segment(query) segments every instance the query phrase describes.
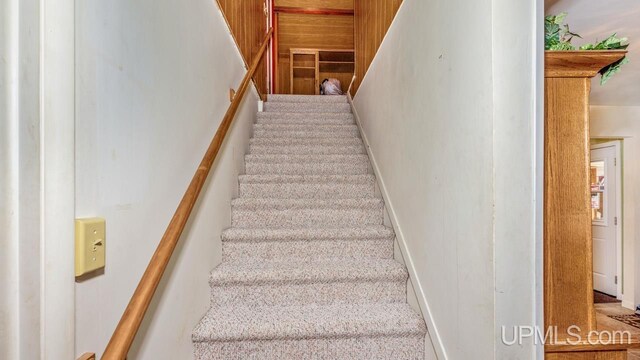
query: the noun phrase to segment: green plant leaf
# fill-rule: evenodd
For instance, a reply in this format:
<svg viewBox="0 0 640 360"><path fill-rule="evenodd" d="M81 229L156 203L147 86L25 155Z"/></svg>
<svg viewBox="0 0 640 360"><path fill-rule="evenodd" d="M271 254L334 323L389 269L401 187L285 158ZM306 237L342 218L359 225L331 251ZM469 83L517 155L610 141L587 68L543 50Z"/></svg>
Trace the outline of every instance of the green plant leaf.
<svg viewBox="0 0 640 360"><path fill-rule="evenodd" d="M568 13L561 13L556 15L550 15L545 17L545 50L560 51L564 51L575 50L575 48L571 43L574 37L582 38L579 34L575 33L570 30L568 25L563 23ZM580 46L579 49L587 51L594 50L625 50L629 45L626 37L618 38L616 32L607 38L599 42ZM620 60L600 70L601 78L600 84L603 85L614 75L620 71L621 67L630 61L625 57Z"/></svg>
<svg viewBox="0 0 640 360"><path fill-rule="evenodd" d="M622 65L623 65L629 62L628 58L625 55L625 57L614 63L609 65L606 67L600 70L601 77L600 84L600 85L604 85L612 76L619 72L620 72Z"/></svg>
<svg viewBox="0 0 640 360"><path fill-rule="evenodd" d="M574 46L570 44L571 40L575 37L581 38L579 34L570 31L569 26L563 23L567 13L561 13L556 15L550 15L545 17L545 50L575 50Z"/></svg>
<svg viewBox="0 0 640 360"><path fill-rule="evenodd" d="M627 48L629 44L623 44L628 41L627 38L617 38L617 34L615 33L610 36L604 40L594 44L586 44L580 47L580 50L618 50L616 49L622 50Z"/></svg>

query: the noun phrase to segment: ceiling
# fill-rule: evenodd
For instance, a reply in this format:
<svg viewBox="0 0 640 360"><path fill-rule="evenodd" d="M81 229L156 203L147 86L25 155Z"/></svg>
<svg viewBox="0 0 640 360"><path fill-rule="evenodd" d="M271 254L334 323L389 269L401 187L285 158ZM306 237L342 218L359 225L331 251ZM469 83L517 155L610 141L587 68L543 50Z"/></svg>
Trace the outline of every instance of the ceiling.
<svg viewBox="0 0 640 360"><path fill-rule="evenodd" d="M624 66L621 71L612 78L602 87L599 83L599 75L592 83L591 105L632 106L640 106L640 0L545 0L545 14L569 13L566 20L572 31L581 35L583 39L575 39L572 44L580 45L601 40L617 31L619 37L628 37L630 44L628 57L630 62Z"/></svg>

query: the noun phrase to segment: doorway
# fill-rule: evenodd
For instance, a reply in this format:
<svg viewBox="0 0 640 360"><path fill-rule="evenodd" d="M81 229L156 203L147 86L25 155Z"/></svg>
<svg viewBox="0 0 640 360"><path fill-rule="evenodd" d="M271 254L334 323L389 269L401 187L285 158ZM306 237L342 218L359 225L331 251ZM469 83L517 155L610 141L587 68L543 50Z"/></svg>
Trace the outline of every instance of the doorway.
<svg viewBox="0 0 640 360"><path fill-rule="evenodd" d="M620 152L621 147L620 140L592 144L591 149L590 183L593 250L593 270L594 290L622 300L622 224L621 175Z"/></svg>
<svg viewBox="0 0 640 360"><path fill-rule="evenodd" d="M335 78L340 82L342 90L346 91L355 71L354 43L355 39L354 14L354 1L332 0L319 3L306 0L271 0L274 38L271 57L273 62L272 90L277 94L301 94L314 95L319 94L319 83L326 78Z"/></svg>

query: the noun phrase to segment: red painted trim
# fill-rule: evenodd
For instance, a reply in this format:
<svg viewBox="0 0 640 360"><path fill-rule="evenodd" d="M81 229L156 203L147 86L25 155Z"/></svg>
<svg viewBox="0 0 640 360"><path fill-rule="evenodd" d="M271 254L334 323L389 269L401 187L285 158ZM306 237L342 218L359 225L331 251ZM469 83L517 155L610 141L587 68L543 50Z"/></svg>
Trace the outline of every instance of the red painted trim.
<svg viewBox="0 0 640 360"><path fill-rule="evenodd" d="M272 62L273 70L273 81L272 85L274 94L279 93L277 92L278 76L278 63L279 59L278 52L278 23L279 23L277 14L274 11L274 20L273 27L274 31L272 40L273 50L273 64Z"/></svg>
<svg viewBox="0 0 640 360"><path fill-rule="evenodd" d="M272 68L271 75L270 94L276 94L277 74L277 60L278 62L277 53L277 37L278 31L277 27L276 14L274 10L275 6L275 0L270 0L270 7L271 27L273 28L273 32L271 44L271 64Z"/></svg>
<svg viewBox="0 0 640 360"><path fill-rule="evenodd" d="M281 13L298 14L321 15L350 15L350 16L354 15L354 10L350 9L331 9L309 8L287 7L275 7L273 11Z"/></svg>

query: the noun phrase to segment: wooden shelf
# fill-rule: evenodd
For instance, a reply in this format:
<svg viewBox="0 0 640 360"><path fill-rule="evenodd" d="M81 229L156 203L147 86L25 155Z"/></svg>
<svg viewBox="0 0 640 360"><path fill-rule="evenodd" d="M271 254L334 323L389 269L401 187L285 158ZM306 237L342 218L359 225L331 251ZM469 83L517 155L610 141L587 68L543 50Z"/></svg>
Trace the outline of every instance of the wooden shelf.
<svg viewBox="0 0 640 360"><path fill-rule="evenodd" d="M319 84L322 78L336 78L342 83L346 85L352 77L355 70L355 57L354 50L348 49L326 49L292 48L289 53L290 71L290 93L295 94L319 94Z"/></svg>
<svg viewBox="0 0 640 360"><path fill-rule="evenodd" d="M294 77L298 78L315 78L315 67L293 67L293 73Z"/></svg>
<svg viewBox="0 0 640 360"><path fill-rule="evenodd" d="M355 62L355 55L353 50L319 50L319 61L322 62L328 61L347 62Z"/></svg>
<svg viewBox="0 0 640 360"><path fill-rule="evenodd" d="M344 72L353 73L356 65L352 62L332 62L324 61L319 63L319 72L325 72L329 73L340 72Z"/></svg>

